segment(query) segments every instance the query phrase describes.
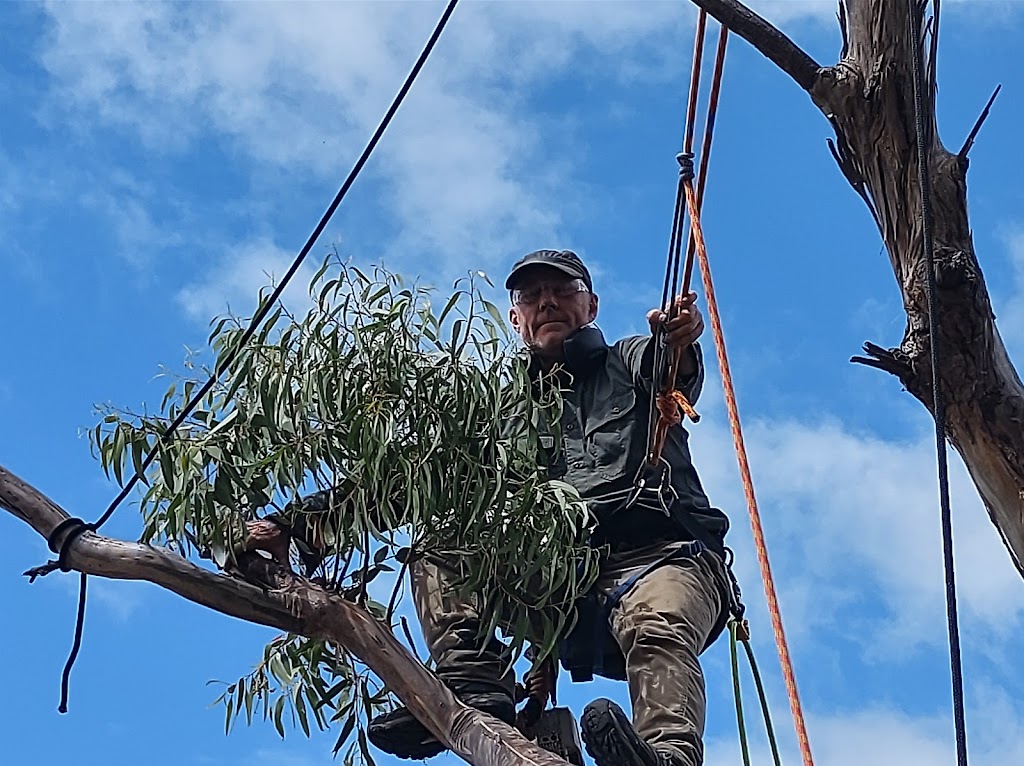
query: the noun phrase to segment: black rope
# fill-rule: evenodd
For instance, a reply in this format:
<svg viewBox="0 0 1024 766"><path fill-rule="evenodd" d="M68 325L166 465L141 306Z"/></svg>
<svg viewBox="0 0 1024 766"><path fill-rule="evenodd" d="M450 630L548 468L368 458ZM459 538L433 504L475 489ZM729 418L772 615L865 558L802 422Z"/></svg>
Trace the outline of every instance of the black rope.
<svg viewBox="0 0 1024 766"><path fill-rule="evenodd" d="M256 331L301 265L363 168L406 96L444 29L459 0L451 0L395 98L337 193L280 282L265 302L261 305L236 345L216 367L214 373L190 400L146 456L139 468L95 524L96 530L105 523L138 482L158 454L161 443L167 443L173 434L236 358Z"/></svg>
<svg viewBox="0 0 1024 766"><path fill-rule="evenodd" d="M56 561L47 565L50 572L54 567L66 572L71 571L67 559L73 544L83 533L95 531L95 525L87 523L80 518L70 517L62 521L52 530L47 539L48 547L59 556ZM83 633L87 593L87 575L81 572L76 623L72 648L62 673L61 694L58 710L63 714L67 712L68 708L70 673L80 651ZM60 539L60 546L56 545Z"/></svg>
<svg viewBox="0 0 1024 766"><path fill-rule="evenodd" d="M933 386L933 399L940 504L945 588L956 740L957 766L967 766L967 756L961 652L959 635L946 443L944 402L940 390L940 363L938 321L930 179L923 112L923 54L919 23L924 14L918 15L919 0L909 0L908 22L910 43L913 47L913 80L918 176L921 197L925 279Z"/></svg>
<svg viewBox="0 0 1024 766"><path fill-rule="evenodd" d="M70 571L66 560L72 544L84 532L97 530L107 521L136 485L159 453L162 444L168 443L177 429L235 360L252 337L305 259L365 165L402 103L441 35L459 1L450 0L432 33L387 111L332 201L276 288L257 310L243 334L235 345L216 367L212 375L187 403L146 456L134 474L96 522L89 524L77 518L66 519L53 530L48 541L51 549L58 554L57 564L62 571ZM66 714L70 673L80 650L84 623L87 575L81 573L78 610L73 646L63 672L60 711ZM54 544L60 534L69 529L59 549ZM49 566L37 568L36 577L43 572Z"/></svg>
<svg viewBox="0 0 1024 766"><path fill-rule="evenodd" d="M81 572L80 577L79 598L75 630L72 648L69 655L62 673L60 702L58 710L61 714L67 714L68 708L70 674L80 650L84 628L84 621L86 605L87 585L88 576Z"/></svg>

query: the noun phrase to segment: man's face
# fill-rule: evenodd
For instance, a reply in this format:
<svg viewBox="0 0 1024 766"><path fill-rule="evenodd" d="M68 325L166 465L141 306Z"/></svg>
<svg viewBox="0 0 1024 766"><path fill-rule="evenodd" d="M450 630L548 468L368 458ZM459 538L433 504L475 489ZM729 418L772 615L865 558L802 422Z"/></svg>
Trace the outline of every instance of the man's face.
<svg viewBox="0 0 1024 766"><path fill-rule="evenodd" d="M547 360L560 360L564 357L562 344L567 337L596 318L599 298L588 290L582 280L575 279L555 268L544 266L527 268L517 283L512 296L513 304L509 313L511 324L526 344L534 353Z"/></svg>

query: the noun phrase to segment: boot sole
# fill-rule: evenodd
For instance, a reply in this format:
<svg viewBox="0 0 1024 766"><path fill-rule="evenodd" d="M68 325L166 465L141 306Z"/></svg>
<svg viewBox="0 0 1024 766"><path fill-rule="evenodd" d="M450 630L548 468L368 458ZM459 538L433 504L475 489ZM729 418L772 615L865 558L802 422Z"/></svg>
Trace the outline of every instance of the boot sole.
<svg viewBox="0 0 1024 766"><path fill-rule="evenodd" d="M581 719L582 739L587 752L598 766L648 766L647 760L630 745L630 740L637 738L622 709L615 703L609 700L596 700L586 707Z"/></svg>

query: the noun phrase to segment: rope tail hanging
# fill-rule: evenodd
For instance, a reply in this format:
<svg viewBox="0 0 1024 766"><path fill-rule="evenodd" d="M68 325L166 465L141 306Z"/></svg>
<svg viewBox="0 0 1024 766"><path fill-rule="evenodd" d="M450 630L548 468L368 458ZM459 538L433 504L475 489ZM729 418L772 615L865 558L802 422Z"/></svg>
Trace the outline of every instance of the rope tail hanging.
<svg viewBox="0 0 1024 766"><path fill-rule="evenodd" d="M692 140L707 15L702 9L698 19L683 151L678 157L680 173L663 295L663 308L670 318L675 315L676 297L688 294L694 261L699 264L706 303L722 380L729 422L749 513L753 537L783 676L803 764L809 766L814 764L773 578L742 431L736 398L700 217L725 54L728 31L723 25L720 32L710 96L697 187L693 185ZM686 415L696 420L696 414L675 387L680 355L676 354L667 364L659 341L655 354L655 371L667 368L667 374L651 412L653 425L648 458L652 465L659 464L666 431ZM681 287L677 290L683 229L688 218L690 229ZM659 414L655 423L653 410L656 406ZM771 734L773 754L778 754Z"/></svg>

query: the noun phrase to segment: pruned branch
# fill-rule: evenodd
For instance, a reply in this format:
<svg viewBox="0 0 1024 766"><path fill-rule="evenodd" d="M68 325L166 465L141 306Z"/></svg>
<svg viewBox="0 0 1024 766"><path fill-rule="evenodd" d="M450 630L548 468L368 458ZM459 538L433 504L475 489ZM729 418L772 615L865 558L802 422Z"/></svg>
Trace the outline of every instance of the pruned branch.
<svg viewBox="0 0 1024 766"><path fill-rule="evenodd" d="M870 342L864 342L863 351L869 355L865 357L859 356L851 357L850 362L860 364L887 372L905 382L913 373L909 360L899 349L886 349Z"/></svg>
<svg viewBox="0 0 1024 766"><path fill-rule="evenodd" d="M982 126L986 120L990 112L992 106L1001 89L1001 84L998 84L989 99L957 155L961 161L965 161Z"/></svg>
<svg viewBox="0 0 1024 766"><path fill-rule="evenodd" d="M243 620L338 643L362 661L388 686L421 722L469 763L492 766L565 766L565 761L525 739L517 729L461 703L443 683L418 661L401 644L389 630L364 609L278 567L273 572L277 587L268 591L234 577L208 571L163 548L113 539L88 531L71 544L67 563L78 572L114 579L150 581L193 602ZM61 507L0 465L0 505L47 538L68 515Z"/></svg>
<svg viewBox="0 0 1024 766"><path fill-rule="evenodd" d="M746 40L793 79L804 90L810 92L818 80L819 66L811 57L784 34L766 20L736 0L692 0L698 7L702 8L731 31Z"/></svg>

